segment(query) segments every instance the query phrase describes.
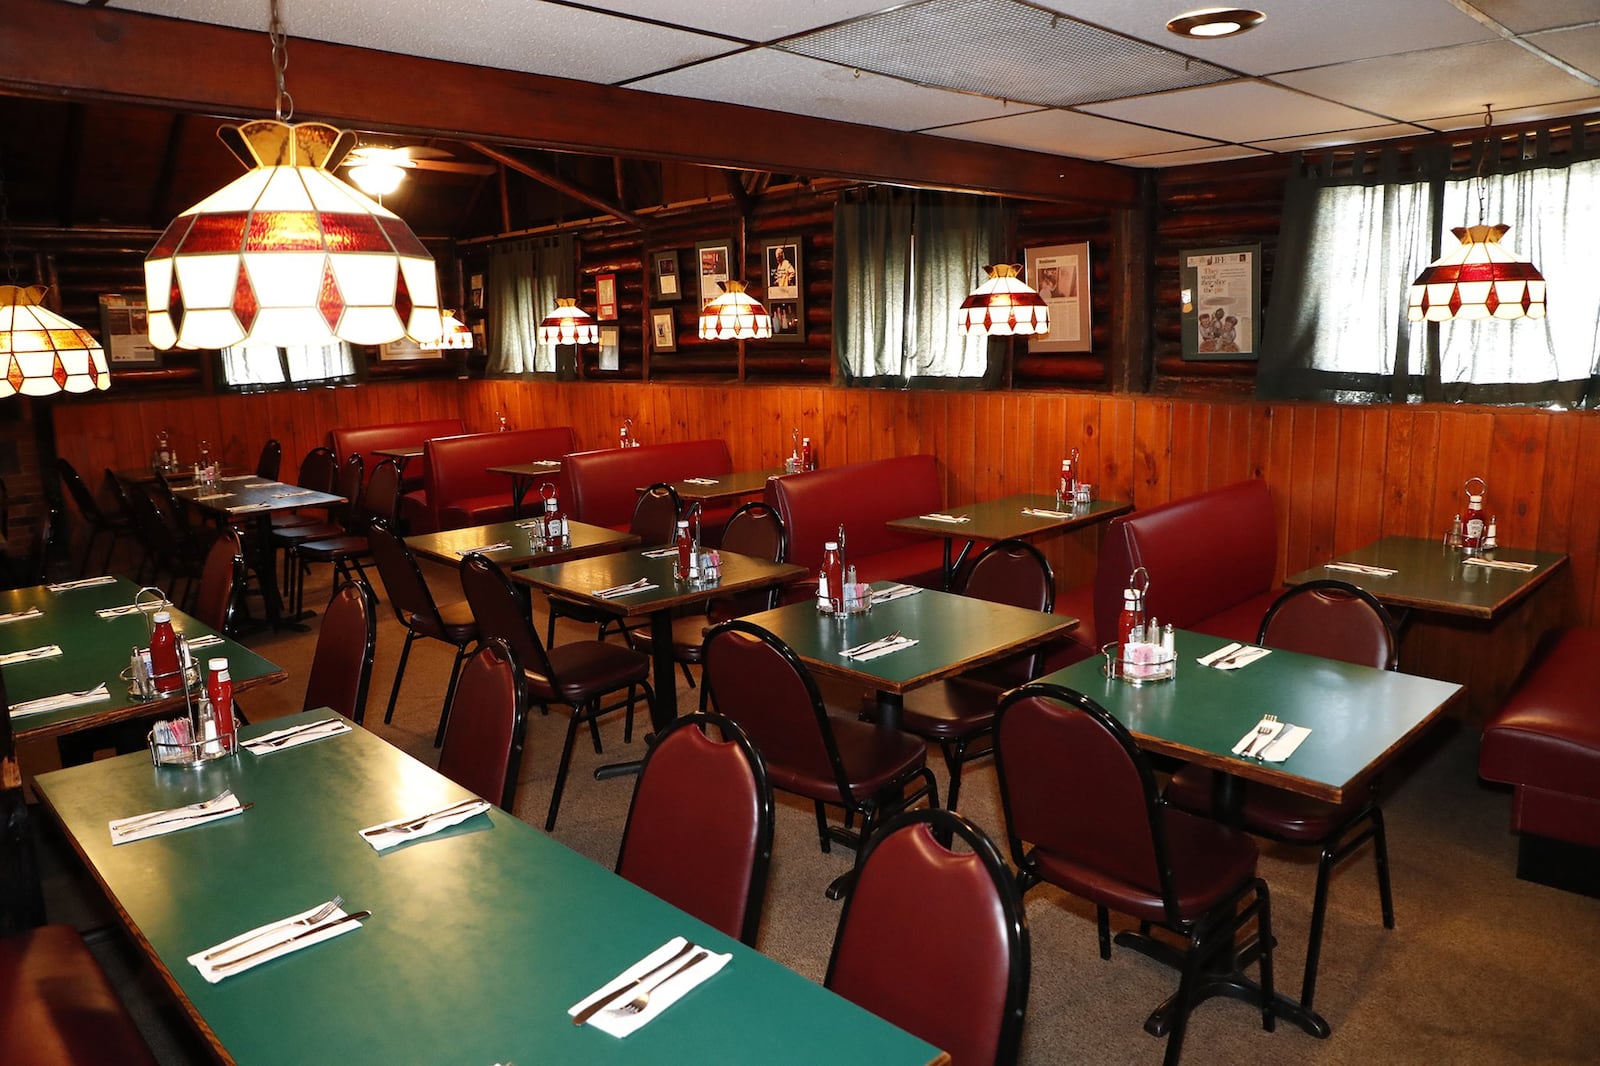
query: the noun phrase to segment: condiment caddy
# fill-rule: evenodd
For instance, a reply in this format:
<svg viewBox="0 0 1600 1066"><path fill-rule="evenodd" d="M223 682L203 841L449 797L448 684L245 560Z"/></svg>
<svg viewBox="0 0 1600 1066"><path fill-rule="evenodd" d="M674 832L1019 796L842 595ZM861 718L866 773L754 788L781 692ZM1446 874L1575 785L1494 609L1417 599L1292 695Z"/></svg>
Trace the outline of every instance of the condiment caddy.
<svg viewBox="0 0 1600 1066"><path fill-rule="evenodd" d="M157 608L139 612L147 619L148 645L131 650L129 669L121 676L130 683L130 695L142 701L182 693L185 710L181 718L156 722L146 738L155 767L194 767L235 753L238 747L230 674L226 657L210 658L204 686L200 669L194 662L186 639L174 631L166 597L160 588L148 586L138 591L133 602L140 606L152 595Z"/></svg>
<svg viewBox="0 0 1600 1066"><path fill-rule="evenodd" d="M1103 646L1104 672L1107 678L1135 685L1166 681L1175 677L1177 661L1174 628L1170 623L1163 627L1154 617L1147 617L1146 611L1149 577L1144 567L1138 567L1130 575L1124 593L1124 605L1118 620L1118 639Z"/></svg>

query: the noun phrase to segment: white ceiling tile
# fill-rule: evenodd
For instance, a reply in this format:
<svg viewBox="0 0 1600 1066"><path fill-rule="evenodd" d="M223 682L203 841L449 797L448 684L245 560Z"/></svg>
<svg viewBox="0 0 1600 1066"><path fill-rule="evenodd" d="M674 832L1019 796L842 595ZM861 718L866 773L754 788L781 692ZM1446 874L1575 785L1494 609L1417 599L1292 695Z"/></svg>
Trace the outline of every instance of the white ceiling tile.
<svg viewBox="0 0 1600 1066"><path fill-rule="evenodd" d="M1236 145L1215 145L1210 147L1182 151L1120 158L1108 161L1127 166L1148 168L1182 166L1256 156L1267 154L1249 147Z"/></svg>
<svg viewBox="0 0 1600 1066"><path fill-rule="evenodd" d="M1230 6L1210 0L1040 0L1043 6L1246 74L1262 74L1489 39L1495 35L1445 0L1248 0L1240 6L1262 10L1267 16L1258 27L1237 36L1207 41L1180 37L1164 29L1167 21L1190 10Z"/></svg>
<svg viewBox="0 0 1600 1066"><path fill-rule="evenodd" d="M1251 142L1254 147L1277 152L1291 152L1418 135L1430 132L1430 128L1408 124L1390 124L1386 125L1333 131L1317 134L1285 137Z"/></svg>
<svg viewBox="0 0 1600 1066"><path fill-rule="evenodd" d="M1373 124L1373 115L1272 85L1254 81L1239 81L1084 106L1082 110L1112 118L1234 142L1247 142L1299 133L1346 129Z"/></svg>
<svg viewBox="0 0 1600 1066"><path fill-rule="evenodd" d="M761 49L732 55L631 83L629 87L674 95L716 99L751 106L902 130L909 130L1000 116L1023 110L1020 106L989 98L924 87L777 50Z"/></svg>
<svg viewBox="0 0 1600 1066"><path fill-rule="evenodd" d="M1584 99L1501 110L1495 107L1492 115L1494 126L1521 124L1583 115L1600 111L1600 95ZM1478 112L1416 120L1417 124L1432 130L1451 131L1481 127L1484 123L1484 113L1480 106Z"/></svg>
<svg viewBox="0 0 1600 1066"><path fill-rule="evenodd" d="M780 3L764 0L735 7L698 0L604 0L603 7L620 14L630 14L671 24L719 33L752 41L764 42L830 25L891 6L889 0L806 0L802 2Z"/></svg>
<svg viewBox="0 0 1600 1066"><path fill-rule="evenodd" d="M1536 31L1595 22L1600 16L1594 0L1472 0L1473 4L1483 13L1507 28L1518 33L1531 33Z"/></svg>
<svg viewBox="0 0 1600 1066"><path fill-rule="evenodd" d="M1100 160L1204 146L1210 143L1201 139L1159 130L1147 129L1094 116L1061 110L1044 110L1036 112L926 131L939 136L1007 146L1085 159Z"/></svg>
<svg viewBox="0 0 1600 1066"><path fill-rule="evenodd" d="M1527 41L1593 77L1600 78L1600 22L1586 27L1528 35ZM1595 13L1600 17L1600 5Z"/></svg>
<svg viewBox="0 0 1600 1066"><path fill-rule="evenodd" d="M1573 100L1591 95L1594 88L1557 69L1510 41L1501 41L1381 58L1278 75L1274 80L1332 100L1404 121L1419 121L1429 116L1470 113L1489 102L1498 110L1553 101Z"/></svg>

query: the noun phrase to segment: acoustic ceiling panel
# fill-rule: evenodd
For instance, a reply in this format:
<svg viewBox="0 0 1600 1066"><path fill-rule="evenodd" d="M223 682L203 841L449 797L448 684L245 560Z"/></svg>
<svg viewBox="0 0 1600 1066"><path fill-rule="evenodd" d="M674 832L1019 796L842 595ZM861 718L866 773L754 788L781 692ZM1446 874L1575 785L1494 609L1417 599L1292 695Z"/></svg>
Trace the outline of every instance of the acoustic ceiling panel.
<svg viewBox="0 0 1600 1066"><path fill-rule="evenodd" d="M1082 109L1106 117L1233 142L1248 142L1300 133L1345 129L1374 125L1374 115L1265 83L1244 80L1086 106Z"/></svg>
<svg viewBox="0 0 1600 1066"><path fill-rule="evenodd" d="M1098 117L1064 110L1042 110L1004 118L993 119L926 131L939 136L1008 146L1086 159L1101 160L1210 146L1213 142L1163 130L1149 129Z"/></svg>

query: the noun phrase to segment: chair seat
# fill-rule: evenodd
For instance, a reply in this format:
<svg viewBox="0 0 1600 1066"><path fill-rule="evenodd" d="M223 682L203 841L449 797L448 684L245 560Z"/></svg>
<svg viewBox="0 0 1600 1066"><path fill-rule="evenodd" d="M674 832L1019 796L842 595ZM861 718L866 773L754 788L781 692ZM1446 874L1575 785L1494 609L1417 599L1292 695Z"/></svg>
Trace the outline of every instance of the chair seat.
<svg viewBox="0 0 1600 1066"><path fill-rule="evenodd" d="M343 527L320 521L302 525L283 527L273 527L272 538L276 544L297 546L304 543L344 535Z"/></svg>
<svg viewBox="0 0 1600 1066"><path fill-rule="evenodd" d="M1249 831L1281 841L1306 844L1317 844L1345 826L1370 802L1370 791L1359 787L1350 790L1351 794L1343 803L1334 805L1271 787L1250 785L1245 788L1241 823ZM1204 816L1211 810L1213 772L1202 767L1186 766L1173 775L1165 793L1168 802L1184 810Z"/></svg>
<svg viewBox="0 0 1600 1066"><path fill-rule="evenodd" d="M311 540L297 545L297 551L303 559L312 562L323 562L354 556L364 556L370 554L370 545L368 539L364 536L344 534L323 539Z"/></svg>
<svg viewBox="0 0 1600 1066"><path fill-rule="evenodd" d="M903 729L918 736L942 741L966 738L991 730L1003 689L973 679L957 678L938 685L923 686L905 695L902 722Z"/></svg>
<svg viewBox="0 0 1600 1066"><path fill-rule="evenodd" d="M478 626L469 606L465 601L437 607L439 616L443 624L442 632L438 630L431 618L412 612L405 612L404 619L406 625L421 635L459 645L465 644L477 638Z"/></svg>
<svg viewBox="0 0 1600 1066"><path fill-rule="evenodd" d="M1173 873L1179 921L1197 920L1237 891L1248 880L1254 877L1258 853L1254 841L1246 834L1233 831L1205 818L1170 808L1164 810L1166 844ZM1031 854L1039 875L1048 882L1141 920L1161 924L1167 921L1159 886L1145 888L1081 865L1060 854L1036 851Z"/></svg>
<svg viewBox="0 0 1600 1066"><path fill-rule="evenodd" d="M675 618L672 627L672 656L676 662L694 664L701 663L701 652L706 631L715 623L703 614L696 614ZM640 626L628 631L628 639L635 649L648 656L653 650L653 634L648 626Z"/></svg>
<svg viewBox="0 0 1600 1066"><path fill-rule="evenodd" d="M831 721L845 778L854 792L864 799L925 767L926 747L922 740L898 730L885 729L852 718L832 714ZM827 803L841 803L843 799L836 780L826 769L816 772L790 766L781 766L774 761L768 764L769 775L774 787Z"/></svg>
<svg viewBox="0 0 1600 1066"><path fill-rule="evenodd" d="M651 664L648 657L625 646L597 641L577 641L549 649L547 654L552 670L558 679L553 686L548 677L530 672L526 674L533 698L541 702L560 702L576 706L623 687L640 684L648 679Z"/></svg>

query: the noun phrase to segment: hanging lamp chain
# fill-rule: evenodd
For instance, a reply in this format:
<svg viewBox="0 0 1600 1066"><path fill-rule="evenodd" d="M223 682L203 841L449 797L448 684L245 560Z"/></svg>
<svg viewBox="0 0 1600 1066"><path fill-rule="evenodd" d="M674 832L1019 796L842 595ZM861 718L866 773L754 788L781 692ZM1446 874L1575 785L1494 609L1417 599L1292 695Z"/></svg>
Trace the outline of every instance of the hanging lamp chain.
<svg viewBox="0 0 1600 1066"><path fill-rule="evenodd" d="M1479 160L1477 178L1477 192L1479 203L1479 221L1483 222L1487 217L1486 204L1486 184L1485 173L1487 169L1487 160L1493 144L1492 131L1492 104L1486 102L1483 126L1485 131L1485 140Z"/></svg>
<svg viewBox="0 0 1600 1066"><path fill-rule="evenodd" d="M8 202L3 156L0 156L0 244L3 244L3 253L6 265L6 278L9 284L18 285L18 277L15 259L11 225L9 217Z"/></svg>
<svg viewBox="0 0 1600 1066"><path fill-rule="evenodd" d="M269 37L275 77L276 95L275 101L276 117L279 122L287 122L292 118L294 110L293 98L286 89L287 37L283 30L279 4L279 0L269 0L270 19L269 24Z"/></svg>

